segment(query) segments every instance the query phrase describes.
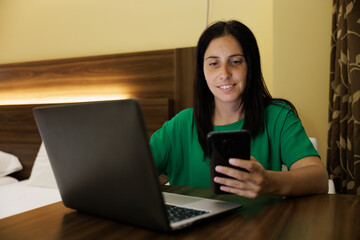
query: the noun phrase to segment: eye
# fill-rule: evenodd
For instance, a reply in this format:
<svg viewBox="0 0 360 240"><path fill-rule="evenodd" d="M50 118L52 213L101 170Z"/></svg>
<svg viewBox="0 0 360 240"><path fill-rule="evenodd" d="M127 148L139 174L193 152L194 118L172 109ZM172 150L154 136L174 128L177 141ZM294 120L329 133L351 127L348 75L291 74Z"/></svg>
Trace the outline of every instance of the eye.
<svg viewBox="0 0 360 240"><path fill-rule="evenodd" d="M211 62L207 65L212 66L216 66L218 63L214 61L215 62Z"/></svg>
<svg viewBox="0 0 360 240"><path fill-rule="evenodd" d="M239 65L243 63L244 59L241 57L237 57L230 59L230 63L233 65Z"/></svg>
<svg viewBox="0 0 360 240"><path fill-rule="evenodd" d="M215 67L219 65L219 60L216 58L209 58L205 60L204 65L205 66L211 67Z"/></svg>

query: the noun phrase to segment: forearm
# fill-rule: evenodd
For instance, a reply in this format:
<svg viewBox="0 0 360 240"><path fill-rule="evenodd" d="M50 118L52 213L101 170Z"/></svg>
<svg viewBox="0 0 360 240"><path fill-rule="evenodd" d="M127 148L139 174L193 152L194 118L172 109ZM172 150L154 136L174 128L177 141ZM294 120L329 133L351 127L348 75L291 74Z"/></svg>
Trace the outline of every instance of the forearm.
<svg viewBox="0 0 360 240"><path fill-rule="evenodd" d="M315 156L310 156L301 159L292 164L289 171L275 171L265 170L261 164L251 157L250 161L246 160L230 158L229 163L234 166L248 170L246 171L239 170L231 167L216 166L215 171L226 175L232 178L220 177L215 177L215 181L222 185L221 190L250 198L254 198L261 194L277 195L282 196L298 196L310 194L325 193L328 191L328 174L323 164L319 158Z"/></svg>
<svg viewBox="0 0 360 240"><path fill-rule="evenodd" d="M264 181L266 184L263 189L264 190L263 194L267 194L285 196L297 196L309 194L322 193L326 193L328 190L328 176L326 170L321 166L315 165L311 165L289 171L276 172L274 171L266 171L265 177Z"/></svg>

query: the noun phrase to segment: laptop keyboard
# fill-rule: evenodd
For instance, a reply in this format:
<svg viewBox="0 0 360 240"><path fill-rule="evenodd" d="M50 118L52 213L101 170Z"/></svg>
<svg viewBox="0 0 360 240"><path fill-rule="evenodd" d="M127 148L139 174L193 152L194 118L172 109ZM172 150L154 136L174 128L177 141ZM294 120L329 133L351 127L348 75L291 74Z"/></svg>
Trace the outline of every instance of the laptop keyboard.
<svg viewBox="0 0 360 240"><path fill-rule="evenodd" d="M187 208L172 205L168 205L168 203L166 206L170 222L173 223L178 221L187 219L193 217L205 214L210 212L198 210Z"/></svg>

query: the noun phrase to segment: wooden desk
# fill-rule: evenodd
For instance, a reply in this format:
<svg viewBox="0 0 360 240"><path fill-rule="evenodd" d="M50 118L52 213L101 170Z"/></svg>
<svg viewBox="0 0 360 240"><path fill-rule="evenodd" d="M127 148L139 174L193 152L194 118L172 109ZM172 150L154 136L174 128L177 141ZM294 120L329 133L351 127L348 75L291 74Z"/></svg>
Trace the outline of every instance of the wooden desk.
<svg viewBox="0 0 360 240"><path fill-rule="evenodd" d="M278 197L262 196L254 200L237 197L232 195L214 196L208 188L202 188L167 186L163 191L182 193L182 194L230 200L243 203L244 207L231 214L205 222L183 231L169 235L151 231L120 223L87 215L64 207L61 202L0 220L0 239L4 240L11 239L94 239L203 239L251 239L255 240L282 239L302 240L311 239L319 240L344 239L360 239L360 197L352 195L329 195L325 194L283 199Z"/></svg>

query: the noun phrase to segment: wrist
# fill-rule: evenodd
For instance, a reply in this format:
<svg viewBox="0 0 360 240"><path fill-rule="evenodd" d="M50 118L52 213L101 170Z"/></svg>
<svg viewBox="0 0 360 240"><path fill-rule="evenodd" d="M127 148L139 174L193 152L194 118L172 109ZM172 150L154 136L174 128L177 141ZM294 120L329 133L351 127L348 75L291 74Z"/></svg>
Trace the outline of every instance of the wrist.
<svg viewBox="0 0 360 240"><path fill-rule="evenodd" d="M288 188L286 181L282 181L283 177L282 174L283 172L274 171L270 170L265 170L264 177L264 189L263 194L274 195L282 196L287 195L285 194L291 190L286 188Z"/></svg>

